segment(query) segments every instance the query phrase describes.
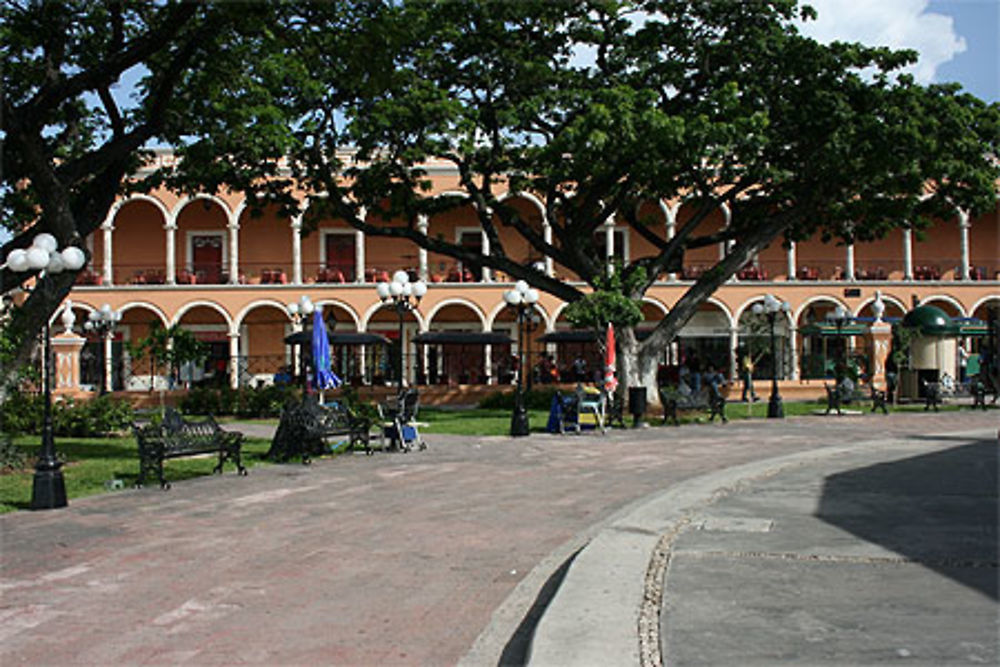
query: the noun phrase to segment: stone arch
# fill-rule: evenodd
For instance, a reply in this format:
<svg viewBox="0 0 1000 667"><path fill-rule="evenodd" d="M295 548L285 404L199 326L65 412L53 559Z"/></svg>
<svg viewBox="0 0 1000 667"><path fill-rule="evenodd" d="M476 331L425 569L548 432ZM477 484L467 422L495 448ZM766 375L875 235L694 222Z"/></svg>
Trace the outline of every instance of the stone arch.
<svg viewBox="0 0 1000 667"><path fill-rule="evenodd" d="M390 309L382 303L377 302L367 308L360 319L361 325L364 328L359 328L359 331L369 331L375 316L384 310L388 311ZM427 331L427 320L419 310L414 310L407 313L417 321L419 331ZM396 316L393 316L394 321Z"/></svg>
<svg viewBox="0 0 1000 667"><path fill-rule="evenodd" d="M442 300L433 306L426 317L428 329L436 315L441 311L450 306L456 305L463 306L471 310L478 316L481 328L484 332L487 326L488 318L479 305L469 300L462 297L451 297Z"/></svg>
<svg viewBox="0 0 1000 667"><path fill-rule="evenodd" d="M965 309L959 300L948 295L942 294L938 294L925 297L920 300L918 305L933 305L948 304L943 310L953 317L965 317L966 313ZM954 310L957 314L947 311Z"/></svg>
<svg viewBox="0 0 1000 667"><path fill-rule="evenodd" d="M987 295L979 300L968 310L972 317L977 317L976 313L983 309L987 308L992 301L994 307L1000 308L1000 296ZM985 319L984 317L979 319Z"/></svg>
<svg viewBox="0 0 1000 667"><path fill-rule="evenodd" d="M217 313L221 316L229 332L235 334L237 333L234 322L227 310L222 306L214 301L206 300L196 300L183 304L175 314L172 320L171 324L179 324L185 315L197 308L204 307Z"/></svg>
<svg viewBox="0 0 1000 667"><path fill-rule="evenodd" d="M497 322L502 320L498 319L506 312L512 312L504 301L500 301L490 309L486 316L486 330L492 330ZM544 306L536 303L535 308L541 319L541 330L546 331L550 330L550 316Z"/></svg>
<svg viewBox="0 0 1000 667"><path fill-rule="evenodd" d="M317 299L314 303L318 307L322 307L331 306L347 314L356 331L361 331L361 319L353 307L341 300L332 298ZM346 321L338 319L338 322L344 321L346 324Z"/></svg>
<svg viewBox="0 0 1000 667"><path fill-rule="evenodd" d="M900 299L894 296L882 293L881 297L885 307L883 318L903 317L907 311L905 303ZM870 310L876 299L874 295L862 301L853 315L857 317L863 317L862 313ZM898 310L898 315L893 312Z"/></svg>
<svg viewBox="0 0 1000 667"><path fill-rule="evenodd" d="M191 196L187 196L178 201L173 208L171 212L171 217L174 221L188 205L199 200L207 200L212 202L219 206L225 214L229 223L232 224L235 220L231 207L222 199L218 196L206 193L201 193Z"/></svg>
<svg viewBox="0 0 1000 667"><path fill-rule="evenodd" d="M848 304L836 296L824 294L818 294L809 297L802 303L794 313L794 317L793 321L796 323L796 327L800 326L803 315L815 304L824 302L833 304L833 308L840 306L853 315L853 311Z"/></svg>

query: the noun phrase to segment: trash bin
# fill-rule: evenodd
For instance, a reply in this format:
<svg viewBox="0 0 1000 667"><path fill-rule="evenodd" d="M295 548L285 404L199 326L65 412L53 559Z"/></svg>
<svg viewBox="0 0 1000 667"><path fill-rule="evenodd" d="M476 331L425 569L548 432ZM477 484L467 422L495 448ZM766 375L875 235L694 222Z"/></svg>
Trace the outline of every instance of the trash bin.
<svg viewBox="0 0 1000 667"><path fill-rule="evenodd" d="M645 386L629 387L629 412L633 417L633 428L637 428L643 425L642 419L647 409L647 394Z"/></svg>

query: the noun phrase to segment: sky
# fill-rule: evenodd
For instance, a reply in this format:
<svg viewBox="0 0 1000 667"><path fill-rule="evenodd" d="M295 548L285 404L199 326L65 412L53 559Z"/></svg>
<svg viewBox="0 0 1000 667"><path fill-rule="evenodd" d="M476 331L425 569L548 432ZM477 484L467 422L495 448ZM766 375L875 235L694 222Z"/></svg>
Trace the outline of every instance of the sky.
<svg viewBox="0 0 1000 667"><path fill-rule="evenodd" d="M818 11L818 19L800 26L803 32L822 42L838 40L913 49L921 55L918 61L910 71L920 83L957 81L969 92L988 102L1000 102L1000 0L804 0Z"/></svg>
<svg viewBox="0 0 1000 667"><path fill-rule="evenodd" d="M804 0L818 11L818 20L801 25L802 31L822 42L838 40L913 49L921 55L911 72L920 83L957 81L969 92L988 102L1000 102L1000 0ZM0 228L0 244L7 241L10 233Z"/></svg>

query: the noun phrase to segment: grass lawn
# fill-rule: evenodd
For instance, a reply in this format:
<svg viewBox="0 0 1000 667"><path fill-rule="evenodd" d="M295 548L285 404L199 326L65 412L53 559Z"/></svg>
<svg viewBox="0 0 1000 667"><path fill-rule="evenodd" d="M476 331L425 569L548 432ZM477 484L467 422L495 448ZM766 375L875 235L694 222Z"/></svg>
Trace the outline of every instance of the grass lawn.
<svg viewBox="0 0 1000 667"><path fill-rule="evenodd" d="M58 437L56 445L63 468L67 494L70 499L107 492L105 482L115 479L121 480L127 489L133 485L138 475L138 458L136 442L133 437L111 438L78 438ZM444 434L479 436L505 436L510 432L511 409L476 409L454 410L424 407L419 411L419 421L426 423L421 429L423 435ZM22 470L0 474L0 513L27 509L30 503L34 459L40 446L39 436L20 436L13 441L25 452L29 464ZM166 478L173 482L211 474L216 460L214 455L165 461ZM765 418L768 404L766 398L753 404L732 402L726 405L728 419ZM263 457L270 445L269 439L247 438L243 450L243 463L248 467L264 462ZM813 415L816 410L825 410L825 402L784 402L785 416ZM544 432L548 421L548 410L528 410L532 432ZM706 421L708 411L681 411L680 416L683 423ZM923 412L923 403L914 403L890 408L895 412ZM646 416L650 424L657 426L661 423L662 413L651 412ZM871 403L863 402L846 408L869 413ZM943 405L941 411L959 410L958 405ZM227 463L224 474L233 474L234 467ZM278 420L268 419L259 422L276 425ZM153 478L147 484L154 489L158 486ZM631 416L625 415L626 423L631 425Z"/></svg>
<svg viewBox="0 0 1000 667"><path fill-rule="evenodd" d="M64 464L62 469L68 498L72 499L106 492L105 482L114 479L122 480L126 488L131 488L138 476L138 454L135 438L74 438L60 437L55 440L58 457ZM14 444L25 451L28 464L25 470L0 474L0 513L29 508L33 476L32 466L40 446L39 436L21 436L14 439ZM218 459L213 456L169 460L165 462L165 477L172 482L210 474ZM243 448L243 463L249 468L260 463L270 444L268 440L247 438ZM235 466L227 462L223 474L234 474ZM158 489L158 482L154 479L147 479L147 488Z"/></svg>

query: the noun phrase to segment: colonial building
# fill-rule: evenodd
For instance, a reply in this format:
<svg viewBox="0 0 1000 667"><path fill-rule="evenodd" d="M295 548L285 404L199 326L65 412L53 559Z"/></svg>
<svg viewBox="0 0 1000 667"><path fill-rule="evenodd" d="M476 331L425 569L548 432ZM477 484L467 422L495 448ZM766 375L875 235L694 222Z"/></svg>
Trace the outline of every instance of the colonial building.
<svg viewBox="0 0 1000 667"><path fill-rule="evenodd" d="M407 382L445 386L510 383L516 345L413 345L413 336L426 331L508 332L516 342L514 315L505 305L502 293L511 287L510 277L480 266L465 266L401 240L367 236L336 219L324 220L313 233L302 235L302 217L283 218L271 209L256 217L237 195L181 197L162 191L118 200L88 244L93 257L70 296L80 334L88 312L107 304L123 313L113 337L101 342L92 336L84 350L82 380L93 387L106 373L109 390L143 390L164 379L131 356L122 342L144 338L152 322L183 325L211 347L206 365L187 370L186 380L224 382L234 386L271 381L296 355L283 339L299 325L286 306L306 296L322 308L334 331L383 334L393 345L334 346L336 369L350 381L367 385L393 382L400 326L396 312L382 307L374 286L400 268L429 283L427 294L402 326ZM862 338L831 339L814 333L827 314L840 305L856 318L868 318L878 292L886 306L885 318L900 317L915 305L934 304L955 318L985 318L988 307L1000 307L1000 217L996 209L973 219L961 211L922 234L899 228L878 242L843 246L811 241L784 248L778 243L764 251L705 303L662 357L667 366L695 357L735 371L741 339L751 334L752 305L769 293L790 304L790 312L776 324L781 344L780 373L789 389L799 385L821 390L821 384L807 382L828 375L838 340L863 355ZM533 359L550 354L566 380L580 375L580 357L588 369L600 370L592 345L576 342L539 343L541 335L569 328L559 299L541 294L538 326L528 339ZM649 327L670 310L695 277L727 251L722 246L688 252L682 273L663 275L645 297L643 311ZM488 241L470 208L420 220L427 233L488 253ZM599 232L598 245L608 257L636 258L653 252L653 247L623 224L608 224ZM512 237L507 254L564 280L576 280L572 273ZM649 203L642 214L659 219L658 231L667 238L689 213L682 202ZM544 207L530 194L509 193L505 198L550 239ZM456 189L457 174L444 163L428 165L437 193ZM730 223L724 207L704 223L706 232ZM757 364L760 377L770 377L769 360Z"/></svg>

